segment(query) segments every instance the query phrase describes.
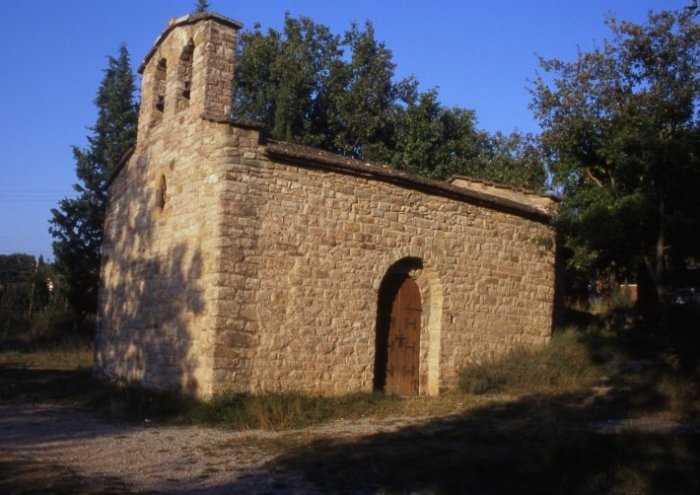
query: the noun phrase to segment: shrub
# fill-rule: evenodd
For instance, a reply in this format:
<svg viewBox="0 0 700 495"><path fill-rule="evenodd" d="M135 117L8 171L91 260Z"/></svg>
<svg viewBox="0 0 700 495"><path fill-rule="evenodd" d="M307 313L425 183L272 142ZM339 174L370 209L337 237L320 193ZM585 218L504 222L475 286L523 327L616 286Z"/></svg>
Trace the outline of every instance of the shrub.
<svg viewBox="0 0 700 495"><path fill-rule="evenodd" d="M555 334L547 346L537 350L520 348L498 359L466 368L460 372L460 388L467 393L477 395L496 392L528 392L548 390L561 390L592 383L599 374L592 364L589 354L579 335L573 329Z"/></svg>

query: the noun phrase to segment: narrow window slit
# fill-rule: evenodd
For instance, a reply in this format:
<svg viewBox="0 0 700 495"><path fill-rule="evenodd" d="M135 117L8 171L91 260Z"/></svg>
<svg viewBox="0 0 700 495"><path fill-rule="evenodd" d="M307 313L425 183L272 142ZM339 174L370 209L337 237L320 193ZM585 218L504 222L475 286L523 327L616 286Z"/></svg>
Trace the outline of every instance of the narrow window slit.
<svg viewBox="0 0 700 495"><path fill-rule="evenodd" d="M158 185L156 189L156 206L161 212L164 208L166 203L167 195L167 188L165 176L161 174Z"/></svg>

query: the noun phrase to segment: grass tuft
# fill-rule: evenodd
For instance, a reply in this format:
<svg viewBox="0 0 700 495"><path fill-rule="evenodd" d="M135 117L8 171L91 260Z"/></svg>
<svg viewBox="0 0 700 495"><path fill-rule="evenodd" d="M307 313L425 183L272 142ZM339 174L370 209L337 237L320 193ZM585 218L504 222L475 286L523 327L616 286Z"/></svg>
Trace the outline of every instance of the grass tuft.
<svg viewBox="0 0 700 495"><path fill-rule="evenodd" d="M334 397L312 396L294 392L272 393L258 395L228 392L208 402L203 402L183 416L182 421L197 424L211 424L233 429L259 428L273 430L299 428L339 418L356 418L378 414L394 409L400 399L375 393L360 393Z"/></svg>
<svg viewBox="0 0 700 495"><path fill-rule="evenodd" d="M368 435L335 435L326 431L266 436L265 446L277 454L265 467L267 473L289 470L302 476L324 493L395 493L412 492L449 493L700 493L700 479L696 473L700 455L697 426L700 415L700 338L696 315L681 313L659 323L645 322L625 308L601 314L575 312L577 326L554 334L549 346L536 350L520 349L492 362L462 370L461 389L433 398L404 399L369 392L328 398L292 392L255 395L229 392L207 402L173 392L157 392L133 386L117 386L93 379L90 368L92 352L89 345L0 346L0 400L80 404L113 419L207 425L239 430L254 428L277 430L303 427L343 418L382 417L395 428ZM102 480L97 484L65 469L39 466L27 459L0 455L0 468L8 481L0 480L0 493L39 492L45 486L57 487L55 493L112 493L126 490L119 480ZM225 444L210 446L210 450L250 446L248 435L239 435ZM654 428L655 421L677 421L680 427L671 434ZM652 427L647 431L618 422L627 419ZM598 425L623 424L623 429L608 432L598 429ZM406 416L422 416L421 421L404 422ZM231 492L246 491L233 483Z"/></svg>
<svg viewBox="0 0 700 495"><path fill-rule="evenodd" d="M10 343L4 342L0 344L0 366L19 367L27 369L33 369L70 371L91 368L93 361L93 345L91 340L85 337L71 336L53 342L29 343L14 341Z"/></svg>
<svg viewBox="0 0 700 495"><path fill-rule="evenodd" d="M544 348L535 350L529 349L517 349L499 359L466 368L460 374L459 385L464 392L475 395L491 393L524 393L561 391L579 387L592 385L602 375L593 365L590 353L580 334L571 328L553 336L551 342Z"/></svg>

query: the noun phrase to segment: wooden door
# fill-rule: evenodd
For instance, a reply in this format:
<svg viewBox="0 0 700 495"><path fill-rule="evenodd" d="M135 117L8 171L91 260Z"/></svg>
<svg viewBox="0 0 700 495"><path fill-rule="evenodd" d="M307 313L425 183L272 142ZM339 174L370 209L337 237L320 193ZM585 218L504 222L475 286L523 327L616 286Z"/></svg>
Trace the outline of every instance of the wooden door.
<svg viewBox="0 0 700 495"><path fill-rule="evenodd" d="M385 392L406 396L418 395L419 347L420 338L421 306L420 292L413 278L407 277L401 285L392 303L387 345L387 359Z"/></svg>

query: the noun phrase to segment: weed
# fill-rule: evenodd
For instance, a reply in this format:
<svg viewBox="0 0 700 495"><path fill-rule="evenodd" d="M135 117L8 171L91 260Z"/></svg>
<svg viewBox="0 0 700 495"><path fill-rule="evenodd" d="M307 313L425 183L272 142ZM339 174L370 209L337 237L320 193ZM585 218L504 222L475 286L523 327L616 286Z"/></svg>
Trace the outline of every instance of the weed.
<svg viewBox="0 0 700 495"><path fill-rule="evenodd" d="M700 337L695 316L684 313L670 316L663 331L626 310L612 310L602 314L575 312L577 326L555 333L549 345L539 350L519 349L495 361L463 370L460 379L462 390L431 398L405 399L370 393L321 398L293 392L254 395L230 392L207 402L173 392L158 392L134 386L118 386L94 380L90 375L91 349L87 342L0 346L0 400L64 401L87 406L107 417L142 422L146 418L183 424L203 424L234 429L261 428L276 430L304 427L341 418L434 416L421 421L398 423L394 429L370 435L330 435L322 429L264 437L234 436L200 451L186 450L185 455L191 457L235 450L245 462L259 462L259 449L276 454L266 467L267 472L290 470L299 473L324 492L365 493L626 493L700 493L700 479L696 473L700 460L700 443L696 434L649 432L629 428L609 434L593 431L591 424L618 418L664 418L697 423L700 412ZM117 480L88 480L68 470L35 464L26 459L0 455L0 469L10 480L0 480L0 492L37 492L49 483L63 493L114 493L128 490ZM232 493L249 492L252 481L243 477L226 488ZM220 468L212 462L204 467L202 477L216 473Z"/></svg>
<svg viewBox="0 0 700 495"><path fill-rule="evenodd" d="M518 348L500 359L466 368L460 373L460 387L467 393L476 395L496 392L529 393L537 391L559 391L592 385L602 375L592 365L591 356L580 335L572 329L554 335L549 345L537 350Z"/></svg>
<svg viewBox="0 0 700 495"><path fill-rule="evenodd" d="M15 341L11 343L5 342L0 345L0 366L14 366L29 369L72 371L91 367L93 360L93 351L92 342L88 339L76 336L71 336L51 342L33 343L24 343Z"/></svg>
<svg viewBox="0 0 700 495"><path fill-rule="evenodd" d="M214 424L233 429L260 428L273 430L298 428L342 417L353 418L375 414L389 409L401 400L394 397L370 393L351 394L338 397L311 396L295 392L274 393L259 395L228 392L210 401L201 403L182 419L187 422L194 423Z"/></svg>
<svg viewBox="0 0 700 495"><path fill-rule="evenodd" d="M586 327L571 327L555 333L549 345L540 349L517 349L500 359L464 369L459 377L463 393L453 392L434 398L422 397L410 400L373 393L361 393L333 397L313 396L295 392L261 394L225 393L207 402L181 393L148 390L134 385L116 385L96 380L91 376L92 346L88 340L76 338L42 344L0 343L0 400L53 401L87 406L105 417L140 422L147 420L213 425L233 429L260 428L274 430L298 428L342 418L433 415L452 414L503 399L504 395L577 393L590 395L590 388L603 382L608 387L622 392L590 399L605 403L606 413L612 414L616 408L625 412L672 412L678 417L697 417L700 413L700 369L697 357L699 347L696 325L684 315L673 320L676 330L672 333L659 332L627 313L622 322L617 311L610 311L607 315L578 318Z"/></svg>

